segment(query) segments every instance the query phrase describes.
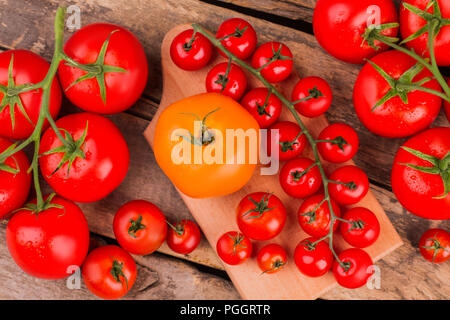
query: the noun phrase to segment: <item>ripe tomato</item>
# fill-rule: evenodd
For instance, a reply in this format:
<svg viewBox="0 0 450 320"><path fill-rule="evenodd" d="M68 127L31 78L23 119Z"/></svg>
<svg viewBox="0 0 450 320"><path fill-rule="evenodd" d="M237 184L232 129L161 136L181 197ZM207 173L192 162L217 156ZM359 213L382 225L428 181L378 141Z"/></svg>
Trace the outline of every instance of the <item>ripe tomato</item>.
<svg viewBox="0 0 450 320"><path fill-rule="evenodd" d="M323 129L318 138L319 142L318 145L318 149L322 157L327 161L335 163L342 163L352 159L357 152L359 147L359 139L355 130L347 124L341 123L334 123Z"/></svg>
<svg viewBox="0 0 450 320"><path fill-rule="evenodd" d="M216 35L216 39L223 39L221 42L223 46L240 59L245 60L249 58L255 50L257 43L257 35L253 27L246 21L242 19L238 18L232 18L225 21L220 25ZM225 56L225 54L221 52L221 54ZM234 35L230 37L230 35Z"/></svg>
<svg viewBox="0 0 450 320"><path fill-rule="evenodd" d="M294 259L297 267L300 272L307 276L312 277L319 277L324 275L331 269L333 262L334 258L331 250L327 242L321 241L315 244L314 243L320 238L310 237L303 240L296 246L294 254Z"/></svg>
<svg viewBox="0 0 450 320"><path fill-rule="evenodd" d="M393 191L400 203L408 210L415 215L428 219L443 220L450 219L450 194L448 193L450 189L449 175L450 171L449 161L450 143L450 128L446 127L437 127L422 132L406 141L399 150L394 160L391 176L391 182Z"/></svg>
<svg viewBox="0 0 450 320"><path fill-rule="evenodd" d="M158 164L169 178L182 193L194 198L202 198L226 195L241 189L251 178L255 169L258 158L258 145L259 127L256 121L241 105L230 98L216 93L205 93L180 100L165 109L161 114L156 125L153 149ZM234 143L234 148L226 147L226 129L234 130L236 139L245 143ZM200 150L200 159L196 158L192 149ZM247 135L238 133L243 130ZM204 120L204 124L197 119ZM215 150L214 155L210 154Z"/></svg>
<svg viewBox="0 0 450 320"><path fill-rule="evenodd" d="M338 284L346 288L353 289L361 287L366 284L369 278L373 273L373 262L371 258L364 250L357 248L351 248L343 251L337 256L345 266L345 268L339 264L336 259L333 266L333 273Z"/></svg>
<svg viewBox="0 0 450 320"><path fill-rule="evenodd" d="M423 233L420 239L419 244L419 248L422 255L425 259L431 262L436 263L441 263L446 261L450 259L450 235L447 231L440 229L436 228L434 229L430 229Z"/></svg>
<svg viewBox="0 0 450 320"><path fill-rule="evenodd" d="M324 201L324 195L320 194L316 194L304 200L299 209L297 214L299 223L304 231L311 236L320 238L325 236L330 232L331 216L328 201ZM340 217L340 207L332 200L330 200L335 216ZM340 221L335 220L333 226L333 231L337 230Z"/></svg>
<svg viewBox="0 0 450 320"><path fill-rule="evenodd" d="M278 42L266 42L257 48L254 54L253 53L251 64L253 68L260 69L261 75L268 81L272 83L281 82L289 77L293 68L293 55L289 48L285 45Z"/></svg>
<svg viewBox="0 0 450 320"><path fill-rule="evenodd" d="M28 159L23 151L20 151L9 157L4 161L0 163L0 219L6 217L8 213L20 208L27 199L29 193L31 182L31 175L27 171L30 165ZM8 140L0 137L0 154L14 147L12 143Z"/></svg>
<svg viewBox="0 0 450 320"><path fill-rule="evenodd" d="M374 44L379 49L377 50L371 47L368 42L363 37L372 25L380 26L398 21L397 10L392 0L318 0L315 7L313 21L314 35L323 49L336 58L350 63L361 64L367 59L373 57L377 52L381 52L387 50L388 46L376 40L375 39ZM398 32L398 27L382 29L381 34L388 37L395 37Z"/></svg>
<svg viewBox="0 0 450 320"><path fill-rule="evenodd" d="M244 235L239 232L231 231L222 235L219 239L217 243L216 249L219 256L224 262L230 265L237 265L242 263L250 257L252 253L252 244L250 240Z"/></svg>
<svg viewBox="0 0 450 320"><path fill-rule="evenodd" d="M262 241L271 239L277 236L282 230L286 221L286 210L280 199L271 193L257 192L248 195L241 200L236 210L237 216L237 224L242 233L252 240L260 240Z"/></svg>
<svg viewBox="0 0 450 320"><path fill-rule="evenodd" d="M45 78L50 66L44 59L31 51L23 50L8 50L0 54L0 136L16 140L21 140L30 136L34 130L38 120L41 107L42 95L42 89L34 90L22 93L18 95L13 93L16 87L28 84L37 84ZM62 97L61 90L57 77L55 77L52 82L49 104L49 111L54 120L60 111ZM8 80L10 66L12 79ZM48 125L47 119L44 124L45 129Z"/></svg>
<svg viewBox="0 0 450 320"><path fill-rule="evenodd" d="M269 94L269 90L264 87L260 87L251 90L245 94L240 103L243 107L247 109L250 113L257 121L259 125L262 129L267 128L274 124L279 118L281 114L282 108L282 103L280 99L273 94Z"/></svg>
<svg viewBox="0 0 450 320"><path fill-rule="evenodd" d="M363 207L356 207L345 212L342 218L353 222L352 224L344 222L340 222L340 231L344 239L352 246L360 248L364 248L373 244L378 238L380 231L380 225L377 218L373 212Z"/></svg>
<svg viewBox="0 0 450 320"><path fill-rule="evenodd" d="M170 248L174 251L180 254L188 254L194 251L198 246L201 240L201 235L200 230L196 223L190 220L182 220L174 225L170 225L171 228L169 229L167 237L167 243Z"/></svg>
<svg viewBox="0 0 450 320"><path fill-rule="evenodd" d="M47 196L46 201L52 203L45 210L35 213L27 209L23 209L14 214L8 223L6 231L6 240L9 252L16 263L23 271L35 277L46 279L58 279L65 278L73 272L73 266L80 267L86 257L89 246L89 230L87 221L83 213L75 203L57 197ZM36 205L36 199L31 202Z"/></svg>
<svg viewBox="0 0 450 320"><path fill-rule="evenodd" d="M287 254L283 247L277 244L269 244L260 249L257 256L257 261L258 265L263 272L263 273L270 274L276 273L282 269L286 265L287 261Z"/></svg>
<svg viewBox="0 0 450 320"><path fill-rule="evenodd" d="M297 158L288 161L281 169L279 177L280 183L284 191L289 195L295 198L305 198L312 195L317 192L322 185L322 181L319 169L315 166L315 162L308 158Z"/></svg>
<svg viewBox="0 0 450 320"><path fill-rule="evenodd" d="M122 297L129 292L135 282L137 274L137 269L136 264L130 254L118 246L112 245L107 245L95 249L90 252L83 265L82 272L83 279L88 289L97 296L103 299L117 299Z"/></svg>
<svg viewBox="0 0 450 320"><path fill-rule="evenodd" d="M278 158L280 161L284 161L289 160L295 158L301 154L304 150L307 144L307 140L301 129L299 125L293 122L289 121L280 121L271 126L269 129L267 137L267 152L269 156L276 157L275 155L272 155L272 146L271 144L273 139L275 144L279 145Z"/></svg>
<svg viewBox="0 0 450 320"><path fill-rule="evenodd" d="M368 192L369 188L369 181L367 176L363 170L356 166L352 165L347 165L337 169L331 174L329 178L331 181L328 185L330 196L337 202L342 205L347 205L356 204L364 198Z"/></svg>
<svg viewBox="0 0 450 320"><path fill-rule="evenodd" d="M232 63L230 66L228 62L223 62L225 63L220 63L213 67L208 73L206 79L206 88L207 92L215 92L223 94L232 98L237 101L239 101L245 92L247 88L247 79L245 74L242 70L238 65Z"/></svg>
<svg viewBox="0 0 450 320"><path fill-rule="evenodd" d="M212 45L208 39L201 34L196 33L193 39L193 29L189 29L182 32L173 39L170 49L170 55L173 62L180 68L184 70L191 71L198 70L206 66L209 62L213 53Z"/></svg>
<svg viewBox="0 0 450 320"><path fill-rule="evenodd" d="M148 74L148 65L145 52L140 42L129 30L117 25L106 23L94 23L86 26L74 33L64 46L64 52L77 63L88 64L91 69L84 71L65 62L60 64L59 71L61 83L66 95L72 103L84 110L104 114L112 114L121 112L131 107L143 93L147 82Z"/></svg>
<svg viewBox="0 0 450 320"><path fill-rule="evenodd" d="M323 79L319 77L314 77L312 76L301 79L294 88L292 94L292 102L300 101L294 105L296 109L302 116L313 118L321 115L327 111L331 105L333 96L332 91L328 83Z"/></svg>
<svg viewBox="0 0 450 320"><path fill-rule="evenodd" d="M105 197L120 185L128 170L129 160L129 153L127 145L118 128L108 119L102 116L90 113L78 113L66 116L58 120L56 124L67 142L67 146L63 147L63 143L59 139L52 128L47 129L42 137L40 147L40 166L43 176L49 184L59 195L76 202L90 202L97 201Z"/></svg>
<svg viewBox="0 0 450 320"><path fill-rule="evenodd" d="M439 0L435 3L439 6L440 14L434 10L434 6L430 6L427 11L427 6L430 5L431 0L404 0L400 6L400 31L403 39L408 41L411 36L416 39L405 42L406 46L412 49L417 53L429 58L430 54L428 48L428 39L429 35L427 27L433 22L433 14L437 19L437 21L442 21L439 31L435 33L434 46L434 50L437 64L440 66L450 66L450 25L445 25L443 19L450 19L450 3L445 0ZM422 17L408 9L405 5L413 6L423 13L429 14L426 20ZM425 32L417 37L412 35L425 27Z"/></svg>
<svg viewBox="0 0 450 320"><path fill-rule="evenodd" d="M152 203L144 200L134 200L123 205L117 212L114 217L113 226L113 230L116 238L121 247L132 254L145 255L152 253L160 247L166 238L167 230L166 220L164 215L158 207Z"/></svg>

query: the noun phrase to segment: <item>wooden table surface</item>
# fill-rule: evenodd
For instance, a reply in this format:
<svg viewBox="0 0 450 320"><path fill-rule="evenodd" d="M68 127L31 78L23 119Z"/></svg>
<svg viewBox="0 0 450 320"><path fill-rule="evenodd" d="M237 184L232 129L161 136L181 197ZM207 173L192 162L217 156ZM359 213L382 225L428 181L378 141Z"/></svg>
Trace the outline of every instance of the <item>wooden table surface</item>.
<svg viewBox="0 0 450 320"><path fill-rule="evenodd" d="M126 138L131 150L130 170L123 184L107 198L97 203L81 205L88 220L92 235L101 241L113 242L112 219L118 207L130 200L141 198L151 201L160 206L170 221L190 217L190 213L169 181L158 167L142 133L155 113L161 96L160 45L165 33L177 24L197 22L214 31L222 21L232 17L246 18L257 30L260 42L278 40L288 45L294 53L296 67L302 76L317 75L328 80L335 94L334 102L327 115L331 122L344 121L357 130L361 141L361 148L354 161L368 173L372 189L402 238L404 245L378 263L381 270L381 288L371 290L365 287L355 290L336 288L326 293L323 299L448 299L450 295L450 264L434 265L425 261L420 255L417 246L421 234L430 227L450 228L450 223L421 219L407 212L397 201L391 190L389 173L396 151L405 139L386 139L373 135L364 128L354 113L351 100L353 84L360 67L339 62L324 52L313 37L311 23L315 0L204 0L92 0L88 1L26 0L0 0L0 50L18 48L31 50L50 60L53 49L53 18L58 5L78 5L81 9L81 23L108 22L120 24L134 32L143 44L150 61L150 76L148 85L140 101L125 113L111 116ZM135 257L139 267L138 280L126 299L238 299L239 295L223 270L223 266L207 242L203 240L199 248L188 256L175 255L165 244L157 253L144 257ZM0 274L0 299L94 299L82 283L81 290L68 290L65 280L53 281L35 279L23 273L12 261L5 244L5 222L0 227L0 265L3 270ZM432 126L450 126L442 112ZM72 112L77 110L65 100L63 113ZM66 38L70 37L70 32L66 30Z"/></svg>

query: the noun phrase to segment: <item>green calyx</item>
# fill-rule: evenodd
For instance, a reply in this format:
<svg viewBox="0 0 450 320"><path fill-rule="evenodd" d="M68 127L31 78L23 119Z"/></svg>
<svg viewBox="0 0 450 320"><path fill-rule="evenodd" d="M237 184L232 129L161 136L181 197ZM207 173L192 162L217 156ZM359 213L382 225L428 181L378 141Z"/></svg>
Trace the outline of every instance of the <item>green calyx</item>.
<svg viewBox="0 0 450 320"><path fill-rule="evenodd" d="M270 89L266 97L265 101L263 105L258 104L258 102L256 102L257 111L260 117L266 115L271 118L272 116L266 110L267 105L268 107L268 102L270 97L272 93L272 92Z"/></svg>
<svg viewBox="0 0 450 320"><path fill-rule="evenodd" d="M203 119L200 119L196 114L192 113L182 113L180 114L194 116L197 120L201 122L201 132L199 133L199 137L195 137L192 133L189 133L190 137L187 137L183 135L179 135L179 136L188 141L193 145L204 146L208 145L214 142L215 141L215 137L213 132L207 127L206 122L207 118L212 114L221 109L219 108L218 108L211 111L205 115Z"/></svg>
<svg viewBox="0 0 450 320"><path fill-rule="evenodd" d="M259 202L255 201L254 199L249 196L248 198L255 206L256 207L244 213L242 216L243 217L255 212L258 215L252 215L246 218L247 219L253 219L261 217L264 213L269 211L275 208L276 207L269 207L269 200L273 193L266 193L261 199Z"/></svg>
<svg viewBox="0 0 450 320"><path fill-rule="evenodd" d="M0 171L2 171L10 173L14 175L15 175L20 172L20 169L17 161L13 155L12 158L14 160L15 164L15 168L6 164L6 159L2 161L0 161ZM7 148L3 153L7 153L15 149L16 145L17 144L13 144Z"/></svg>
<svg viewBox="0 0 450 320"><path fill-rule="evenodd" d="M277 270L281 268L285 265L286 265L286 262L285 262L280 259L276 260L272 265L272 268L263 272L262 273L262 274L269 273L273 271Z"/></svg>
<svg viewBox="0 0 450 320"><path fill-rule="evenodd" d="M316 248L316 246L318 242L313 243L309 240L305 240L301 242L301 246L302 244L306 250L311 251L315 250Z"/></svg>
<svg viewBox="0 0 450 320"><path fill-rule="evenodd" d="M120 277L123 277L124 280L127 288L128 290L128 284L127 279L123 272L123 270L124 262L120 262L114 259L113 262L113 264L110 272L115 281L121 283Z"/></svg>
<svg viewBox="0 0 450 320"><path fill-rule="evenodd" d="M226 234L234 241L233 248L233 255L237 254L236 253L236 246L241 246L239 247L246 249L244 248L248 248L242 244L242 242L245 238L243 237L245 236L238 232L236 238L231 235L232 234Z"/></svg>
<svg viewBox="0 0 450 320"><path fill-rule="evenodd" d="M359 219L355 221L351 221L350 224L352 225L351 227L347 232L347 233L351 231L356 229L359 230L363 230L365 225L368 225L360 219Z"/></svg>
<svg viewBox="0 0 450 320"><path fill-rule="evenodd" d="M245 28L240 29L240 24L235 30L234 32L219 39L219 41L222 41L228 38L234 37L237 38L241 38L245 32L248 28L248 26L244 27Z"/></svg>
<svg viewBox="0 0 450 320"><path fill-rule="evenodd" d="M277 61L293 60L294 59L288 56L285 56L281 54L282 45L280 44L278 49L277 52L272 44L272 51L273 55L269 60L269 61L259 68L258 71L260 71L262 70L269 65L274 62Z"/></svg>
<svg viewBox="0 0 450 320"><path fill-rule="evenodd" d="M183 222L179 222L174 225L173 226L170 222L166 221L169 226L170 227L176 232L178 236L182 236L184 233L184 224Z"/></svg>
<svg viewBox="0 0 450 320"><path fill-rule="evenodd" d="M279 141L279 143L281 146L281 152L285 152L292 151L294 150L293 146L300 143L296 141L300 138L299 137L304 133L302 132L300 132L293 140L289 141Z"/></svg>
<svg viewBox="0 0 450 320"><path fill-rule="evenodd" d="M225 74L219 74L218 78L215 82L216 84L220 84L222 87L221 91L219 92L221 93L224 91L229 81L229 80L228 76L231 69L231 60L232 62L231 58L228 63L227 68Z"/></svg>
<svg viewBox="0 0 450 320"><path fill-rule="evenodd" d="M53 198L56 196L56 193L51 193L47 198L47 199L40 204L28 203L22 208L15 210L14 213L23 210L29 211L37 216L39 213L47 210L51 208L56 208L60 209L64 211L61 215L65 215L65 208L61 205L56 204L52 203Z"/></svg>
<svg viewBox="0 0 450 320"><path fill-rule="evenodd" d="M142 215L138 215L140 216L135 220L131 219L129 220L130 224L130 226L128 229L128 233L131 237L136 238L136 233L140 230L142 230L146 228L147 227L143 224L142 223Z"/></svg>
<svg viewBox="0 0 450 320"><path fill-rule="evenodd" d="M375 50L379 50L381 48L375 44L375 40L382 40L391 43L397 43L400 39L396 37L391 37L383 35L382 31L393 28L399 27L399 23L385 23L387 24L377 25L373 24L367 27L365 31L361 36L363 39L361 46L362 46L366 43Z"/></svg>
<svg viewBox="0 0 450 320"><path fill-rule="evenodd" d="M434 238L430 238L426 240L434 242L432 246L423 246L421 247L428 250L432 250L434 251L432 261L435 262L435 259L440 249L441 250L448 250L444 247L442 247L438 239L437 240L437 235L435 235Z"/></svg>

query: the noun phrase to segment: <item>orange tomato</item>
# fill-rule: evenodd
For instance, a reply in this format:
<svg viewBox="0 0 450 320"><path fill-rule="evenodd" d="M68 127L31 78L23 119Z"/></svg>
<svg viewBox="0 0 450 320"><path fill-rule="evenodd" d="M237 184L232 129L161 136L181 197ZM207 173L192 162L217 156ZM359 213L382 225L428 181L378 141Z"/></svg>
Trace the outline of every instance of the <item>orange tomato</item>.
<svg viewBox="0 0 450 320"><path fill-rule="evenodd" d="M259 142L259 126L257 122L241 105L230 98L217 93L205 93L186 98L171 105L162 112L156 126L154 141L154 152L157 163L179 190L188 196L195 198L203 198L227 195L241 189L251 178L258 162Z"/></svg>

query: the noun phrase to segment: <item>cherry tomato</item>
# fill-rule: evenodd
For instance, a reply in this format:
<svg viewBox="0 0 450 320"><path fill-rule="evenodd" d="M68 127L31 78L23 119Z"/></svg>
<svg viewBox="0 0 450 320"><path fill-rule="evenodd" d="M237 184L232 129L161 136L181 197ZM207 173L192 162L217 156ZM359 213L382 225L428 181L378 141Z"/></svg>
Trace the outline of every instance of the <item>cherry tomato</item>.
<svg viewBox="0 0 450 320"><path fill-rule="evenodd" d="M34 130L38 120L41 108L42 96L42 89L29 91L16 95L13 92L16 87L28 84L37 84L45 78L50 66L44 59L31 51L23 50L10 50L0 53L0 137L4 137L16 140L21 140L30 136ZM55 77L52 82L49 104L49 110L53 119L56 119L60 109L62 98L61 89L57 77ZM12 67L11 74L13 80L9 80L9 71L10 66ZM46 119L43 127L44 129L49 125ZM8 89L9 95L5 94Z"/></svg>
<svg viewBox="0 0 450 320"><path fill-rule="evenodd" d="M311 236L320 238L325 236L330 232L331 216L328 201L324 201L324 195L320 194L316 194L304 200L299 209L297 214L299 223L304 231ZM340 207L332 200L330 200L335 216L340 217ZM335 220L333 226L333 231L337 230L339 224L339 220Z"/></svg>
<svg viewBox="0 0 450 320"><path fill-rule="evenodd" d="M208 73L206 79L206 88L207 92L215 92L223 94L232 98L237 101L239 101L245 92L247 88L247 79L245 74L240 67L232 63L230 66L228 62L223 62L225 63L220 63L213 67Z"/></svg>
<svg viewBox="0 0 450 320"><path fill-rule="evenodd" d="M267 150L269 156L276 157L276 155L272 154L272 139L274 144L279 146L278 149L278 160L283 161L289 160L295 158L301 154L305 148L307 143L307 140L301 129L299 125L293 122L289 121L280 121L271 126L268 131Z"/></svg>
<svg viewBox="0 0 450 320"><path fill-rule="evenodd" d="M148 75L148 64L146 55L142 45L136 37L129 30L117 25L106 23L94 23L86 26L74 33L64 46L64 52L76 62L90 66L91 70L84 71L65 62L61 63L58 70L62 86L66 95L71 102L83 110L103 114L112 114L121 112L131 107L142 94L146 86Z"/></svg>
<svg viewBox="0 0 450 320"><path fill-rule="evenodd" d="M114 233L117 240L121 247L132 254L145 255L152 253L160 247L166 238L167 230L166 220L164 215L158 207L152 203L144 200L134 200L123 205L117 212L114 217L113 226Z"/></svg>
<svg viewBox="0 0 450 320"><path fill-rule="evenodd" d="M222 235L219 239L217 243L216 249L219 256L226 264L233 265L238 265L242 263L250 257L252 253L252 244L250 240L244 235L239 232L231 231Z"/></svg>
<svg viewBox="0 0 450 320"><path fill-rule="evenodd" d="M332 252L327 242L323 241L316 243L320 238L310 237L303 240L296 246L294 254L294 259L297 267L300 272L307 276L312 277L319 277L325 275L331 268L334 260Z"/></svg>
<svg viewBox="0 0 450 320"><path fill-rule="evenodd" d="M167 237L167 243L170 248L177 253L182 254L188 254L192 252L197 248L199 244L201 239L201 235L199 227L193 221L189 220L182 220L174 225L170 225Z"/></svg>
<svg viewBox="0 0 450 320"><path fill-rule="evenodd" d="M279 118L281 114L282 108L282 103L280 99L272 93L269 96L269 90L264 87L259 87L251 90L245 94L241 101L241 105L249 111L251 115L255 118L262 129L268 128L276 122Z"/></svg>
<svg viewBox="0 0 450 320"><path fill-rule="evenodd" d="M352 159L357 152L359 147L359 139L355 130L347 124L341 123L334 123L325 128L319 135L318 140L323 141L318 143L318 149L322 157L327 161L335 163L342 163Z"/></svg>
<svg viewBox="0 0 450 320"><path fill-rule="evenodd" d="M237 224L244 235L253 240L268 240L273 238L281 232L286 222L286 210L280 199L271 193L257 192L248 195L241 200L237 208Z"/></svg>
<svg viewBox="0 0 450 320"><path fill-rule="evenodd" d="M170 55L173 62L180 68L184 70L191 71L202 69L204 67L208 64L211 58L213 50L212 45L209 40L200 33L196 33L193 39L193 29L189 29L182 32L173 39L170 49Z"/></svg>
<svg viewBox="0 0 450 320"><path fill-rule="evenodd" d="M59 195L76 202L90 202L97 201L105 197L120 185L127 173L129 162L129 153L127 145L118 128L108 119L102 116L90 113L76 113L64 117L55 122L61 134L67 140L68 144L65 148L51 127L42 136L40 147L40 168L45 179L49 184Z"/></svg>
<svg viewBox="0 0 450 320"><path fill-rule="evenodd" d="M253 55L251 63L252 67L258 69L262 68L260 72L263 77L268 81L272 83L281 82L289 77L293 68L293 55L289 48L285 45L278 42L267 42L258 47Z"/></svg>
<svg viewBox="0 0 450 320"><path fill-rule="evenodd" d="M87 288L98 297L111 300L120 298L127 294L134 284L137 276L137 267L135 262L129 253L117 246L113 245L107 245L95 249L88 255L82 269L82 276Z"/></svg>
<svg viewBox="0 0 450 320"><path fill-rule="evenodd" d="M338 284L346 288L353 289L361 287L366 284L368 280L373 273L373 262L371 258L364 250L357 248L352 248L342 251L338 256L338 257L345 267L341 266L336 259L333 266L333 273Z"/></svg>
<svg viewBox="0 0 450 320"><path fill-rule="evenodd" d="M312 195L317 192L322 185L322 181L319 169L314 165L314 161L308 158L296 158L285 163L280 172L279 179L283 190L289 195L295 198L305 198Z"/></svg>
<svg viewBox="0 0 450 320"><path fill-rule="evenodd" d="M340 222L340 231L344 239L352 246L360 248L364 248L373 244L378 238L380 231L380 225L378 220L374 213L368 209L361 207L356 207L345 212L342 218L352 222L352 224L344 222Z"/></svg>
<svg viewBox="0 0 450 320"><path fill-rule="evenodd" d="M245 60L249 58L255 50L257 43L257 35L253 27L246 21L242 19L238 18L232 18L225 21L220 25L216 35L216 39L223 39L221 42L223 46L240 59ZM226 55L220 51L223 56ZM234 36L227 37L231 35Z"/></svg>
<svg viewBox="0 0 450 320"><path fill-rule="evenodd" d="M269 244L260 249L257 256L257 261L258 265L263 272L263 273L270 274L276 273L282 269L286 265L287 261L287 254L283 247L278 244Z"/></svg>
<svg viewBox="0 0 450 320"><path fill-rule="evenodd" d="M369 181L367 176L363 170L356 166L352 165L347 165L337 169L331 174L329 178L332 182L328 184L330 195L335 201L342 205L347 205L356 204L364 198L368 192L369 188Z"/></svg>
<svg viewBox="0 0 450 320"><path fill-rule="evenodd" d="M436 228L434 229L430 229L423 233L420 239L419 244L419 248L422 255L425 259L431 262L436 263L442 263L450 259L450 235L447 231L440 229Z"/></svg>
<svg viewBox="0 0 450 320"><path fill-rule="evenodd" d="M326 112L331 105L333 96L332 91L328 83L323 79L319 77L314 77L312 76L301 79L296 85L292 93L292 102L300 101L295 104L295 109L302 115L311 118L319 116Z"/></svg>

